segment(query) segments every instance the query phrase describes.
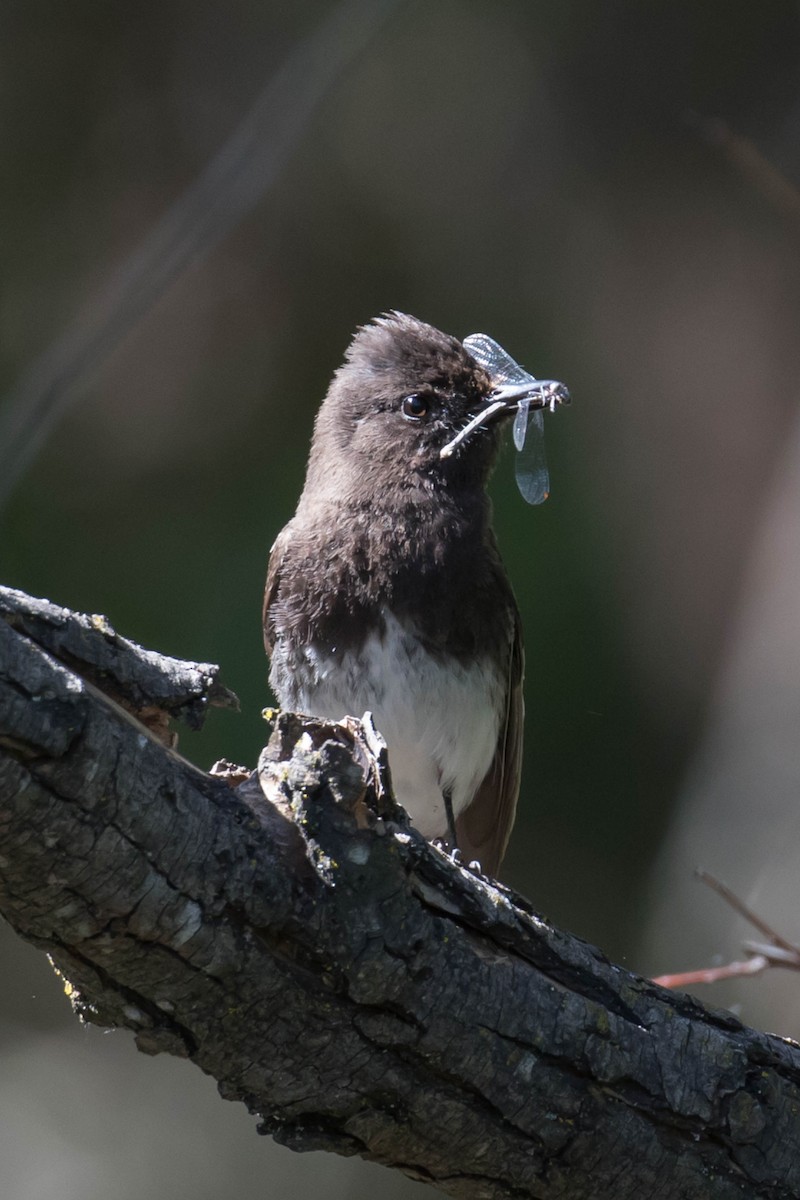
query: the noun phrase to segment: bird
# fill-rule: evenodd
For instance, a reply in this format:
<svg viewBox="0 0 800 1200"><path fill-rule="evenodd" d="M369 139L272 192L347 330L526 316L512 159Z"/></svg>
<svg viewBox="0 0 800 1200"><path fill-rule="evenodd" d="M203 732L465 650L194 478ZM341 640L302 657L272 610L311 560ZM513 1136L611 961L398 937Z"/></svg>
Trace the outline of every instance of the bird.
<svg viewBox="0 0 800 1200"><path fill-rule="evenodd" d="M531 389L499 383L458 339L408 314L392 310L358 328L317 412L303 490L294 515L271 548L263 609L265 645L271 661L269 681L281 707L332 721L370 711L387 744L395 796L424 838L439 839L490 877L498 873L514 822L519 790L523 739L523 641L519 610L495 540L487 484L499 450L502 431Z"/></svg>

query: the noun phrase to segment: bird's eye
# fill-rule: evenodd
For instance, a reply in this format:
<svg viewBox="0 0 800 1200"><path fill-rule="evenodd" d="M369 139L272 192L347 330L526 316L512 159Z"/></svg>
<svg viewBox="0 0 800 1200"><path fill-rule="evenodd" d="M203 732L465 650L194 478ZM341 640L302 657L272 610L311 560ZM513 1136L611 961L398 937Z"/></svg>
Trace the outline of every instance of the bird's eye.
<svg viewBox="0 0 800 1200"><path fill-rule="evenodd" d="M403 399L401 408L403 416L410 421L420 421L428 415L429 409L429 402L423 395L417 394L411 394Z"/></svg>

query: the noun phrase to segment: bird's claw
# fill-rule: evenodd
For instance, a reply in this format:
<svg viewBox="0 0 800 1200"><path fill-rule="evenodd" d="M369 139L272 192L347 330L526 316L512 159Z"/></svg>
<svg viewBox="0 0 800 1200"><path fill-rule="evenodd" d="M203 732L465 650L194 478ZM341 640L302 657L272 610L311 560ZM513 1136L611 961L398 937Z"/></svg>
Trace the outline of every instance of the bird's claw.
<svg viewBox="0 0 800 1200"><path fill-rule="evenodd" d="M456 865L463 865L461 852L458 847L452 847L449 841L443 837L438 837L431 840L431 844L439 850Z"/></svg>

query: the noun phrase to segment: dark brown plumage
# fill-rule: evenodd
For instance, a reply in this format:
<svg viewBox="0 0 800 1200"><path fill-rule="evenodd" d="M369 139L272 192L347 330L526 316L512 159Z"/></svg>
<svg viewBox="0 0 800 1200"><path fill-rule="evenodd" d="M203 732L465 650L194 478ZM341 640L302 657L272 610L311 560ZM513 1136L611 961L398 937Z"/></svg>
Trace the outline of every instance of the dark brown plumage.
<svg viewBox="0 0 800 1200"><path fill-rule="evenodd" d="M294 518L276 539L270 558L264 609L265 642L272 661L271 682L282 706L333 718L370 709L387 740L398 796L426 836L448 835L442 792L452 799L459 848L466 859L477 858L490 874L499 867L513 822L518 791L522 741L522 641L517 608L490 527L491 509L485 487L498 450L502 413L470 433L454 454L443 458L440 451L494 395L492 380L457 340L407 315L392 313L362 328L356 335L317 415L305 486Z"/></svg>

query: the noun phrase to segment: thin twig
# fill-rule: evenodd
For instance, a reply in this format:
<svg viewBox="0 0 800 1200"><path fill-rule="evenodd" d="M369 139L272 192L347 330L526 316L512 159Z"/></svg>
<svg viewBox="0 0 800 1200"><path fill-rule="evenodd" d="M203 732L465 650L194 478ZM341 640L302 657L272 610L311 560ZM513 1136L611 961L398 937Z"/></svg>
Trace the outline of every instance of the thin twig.
<svg viewBox="0 0 800 1200"><path fill-rule="evenodd" d="M688 113L686 123L698 131L701 137L710 145L718 149L744 180L752 186L776 211L796 224L800 224L800 191L758 148L751 140L733 132L722 119L703 117L695 113Z"/></svg>
<svg viewBox="0 0 800 1200"><path fill-rule="evenodd" d="M755 956L746 960L732 962L723 966L654 977L653 982L668 989L684 989L693 985L714 983L728 978L758 975L772 964L763 956Z"/></svg>
<svg viewBox="0 0 800 1200"><path fill-rule="evenodd" d="M800 960L800 947L785 938L750 908L724 883L704 870L698 869L695 873L696 878L705 884L718 894L740 915L768 938L770 943L783 949Z"/></svg>
<svg viewBox="0 0 800 1200"><path fill-rule="evenodd" d="M682 989L697 984L708 984L731 978L757 975L771 967L800 970L800 948L785 938L754 912L725 884L709 873L698 869L695 876L723 898L729 906L768 938L770 945L747 941L742 946L748 957L742 961L734 961L718 967L703 968L687 972L666 974L653 978L656 984L671 989L678 988Z"/></svg>

